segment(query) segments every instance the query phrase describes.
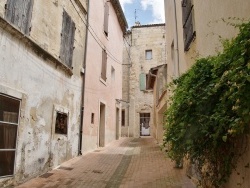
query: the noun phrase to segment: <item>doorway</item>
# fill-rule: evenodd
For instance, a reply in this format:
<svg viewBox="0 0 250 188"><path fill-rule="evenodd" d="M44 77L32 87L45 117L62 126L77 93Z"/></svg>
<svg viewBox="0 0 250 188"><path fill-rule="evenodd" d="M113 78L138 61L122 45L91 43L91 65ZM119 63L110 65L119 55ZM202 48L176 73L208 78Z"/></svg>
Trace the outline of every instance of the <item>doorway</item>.
<svg viewBox="0 0 250 188"><path fill-rule="evenodd" d="M105 145L105 112L106 108L105 104L101 103L100 104L100 115L99 130L99 147L104 147Z"/></svg>
<svg viewBox="0 0 250 188"><path fill-rule="evenodd" d="M150 136L150 123L149 125L150 119L150 113L140 113L140 136Z"/></svg>

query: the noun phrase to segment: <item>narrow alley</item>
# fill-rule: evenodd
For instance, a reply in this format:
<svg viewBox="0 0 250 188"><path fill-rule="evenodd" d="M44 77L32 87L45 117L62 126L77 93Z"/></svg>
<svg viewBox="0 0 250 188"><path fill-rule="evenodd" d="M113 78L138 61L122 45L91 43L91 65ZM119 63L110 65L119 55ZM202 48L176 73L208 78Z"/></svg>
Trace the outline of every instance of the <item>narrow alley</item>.
<svg viewBox="0 0 250 188"><path fill-rule="evenodd" d="M189 178L185 174L185 170L174 168L174 163L170 161L164 153L156 143L154 138L148 137L143 138L122 138L119 140L114 141L106 147L94 151L66 162L56 169L31 180L17 187L20 188L54 188L58 187L63 188L85 188L83 187L92 188L114 188L118 187L123 188L141 187L146 188L191 188L195 187Z"/></svg>

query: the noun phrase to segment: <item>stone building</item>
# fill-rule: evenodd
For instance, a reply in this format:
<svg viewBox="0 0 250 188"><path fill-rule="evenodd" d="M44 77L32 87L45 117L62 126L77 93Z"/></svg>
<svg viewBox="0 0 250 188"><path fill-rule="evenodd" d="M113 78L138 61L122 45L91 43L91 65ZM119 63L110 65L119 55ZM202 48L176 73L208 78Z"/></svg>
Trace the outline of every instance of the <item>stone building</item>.
<svg viewBox="0 0 250 188"><path fill-rule="evenodd" d="M72 1L64 0L51 0L47 1L41 0L1 0L0 5L0 123L0 187L9 183L20 182L39 175L59 165L63 162L77 156L79 152L79 134L81 106L79 102L82 94L82 81L81 72L83 64L85 44L86 26L83 20L86 20L87 12L87 7L86 0L76 0Z"/></svg>
<svg viewBox="0 0 250 188"><path fill-rule="evenodd" d="M194 0L165 0L166 28L167 35L166 40L167 62L168 66L167 71L167 82L171 82L173 79L178 77L189 69L192 64L194 63L196 58L206 57L210 55L214 55L218 52L222 50L223 47L221 41L235 37L239 31L231 24L237 24L250 20L250 14L249 10L250 6L250 1L240 0L223 0L219 1L215 0L206 1ZM248 151L241 159L237 165L237 169L233 173L229 181L225 186L226 188L243 187L250 187L249 177L244 175L250 174L249 168L244 167L249 161L250 152Z"/></svg>
<svg viewBox="0 0 250 188"><path fill-rule="evenodd" d="M146 81L148 77L148 73L151 68L165 63L166 59L165 48L165 24L155 24L151 25L141 25L133 26L130 31L128 31L124 39L124 43L123 74L123 92L122 105L123 103L122 112L122 123L121 132L122 136L138 137L143 136L151 135L152 133L153 123L152 119L153 113L153 90L146 90Z"/></svg>
<svg viewBox="0 0 250 188"><path fill-rule="evenodd" d="M114 140L120 138L120 128L122 88L122 67L123 45L123 34L125 34L127 27L127 23L119 2L118 0L114 0L106 1L108 0L97 1L90 1L89 8L89 20L88 37L86 53L86 66L84 71L86 72L85 79L84 104L83 129L81 146L83 154L99 147L102 147Z"/></svg>

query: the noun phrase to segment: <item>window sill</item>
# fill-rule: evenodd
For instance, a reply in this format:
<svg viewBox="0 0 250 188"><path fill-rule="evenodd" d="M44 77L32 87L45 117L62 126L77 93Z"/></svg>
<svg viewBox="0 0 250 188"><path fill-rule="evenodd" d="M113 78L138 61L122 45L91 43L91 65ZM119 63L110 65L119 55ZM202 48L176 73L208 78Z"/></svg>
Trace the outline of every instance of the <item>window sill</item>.
<svg viewBox="0 0 250 188"><path fill-rule="evenodd" d="M73 72L71 68L70 68L66 65L60 60L53 55L51 54L34 41L30 36L26 35L13 25L5 20L4 18L0 16L0 27L3 28L4 28L4 30L8 32L13 36L21 41L23 44L24 45L28 47L38 56L54 64L56 68L59 67L69 75L72 76L73 74Z"/></svg>

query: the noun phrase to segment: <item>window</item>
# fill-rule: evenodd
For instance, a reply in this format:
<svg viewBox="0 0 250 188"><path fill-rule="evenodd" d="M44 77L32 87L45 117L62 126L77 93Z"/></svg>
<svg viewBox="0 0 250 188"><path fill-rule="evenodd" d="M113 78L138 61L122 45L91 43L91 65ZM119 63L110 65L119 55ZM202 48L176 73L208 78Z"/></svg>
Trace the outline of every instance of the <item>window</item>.
<svg viewBox="0 0 250 188"><path fill-rule="evenodd" d="M104 12L104 32L107 37L108 35L108 23L109 11L109 7L108 2L105 3Z"/></svg>
<svg viewBox="0 0 250 188"><path fill-rule="evenodd" d="M33 0L7 0L5 14L6 20L15 25L19 30L25 34L29 34L31 25L31 21L33 5Z"/></svg>
<svg viewBox="0 0 250 188"><path fill-rule="evenodd" d="M122 113L122 126L125 126L125 110L123 108Z"/></svg>
<svg viewBox="0 0 250 188"><path fill-rule="evenodd" d="M57 113L56 118L55 133L59 134L63 134L67 135L68 125L68 115L66 113L58 112Z"/></svg>
<svg viewBox="0 0 250 188"><path fill-rule="evenodd" d="M115 79L115 70L113 66L111 66L111 76L113 82Z"/></svg>
<svg viewBox="0 0 250 188"><path fill-rule="evenodd" d="M191 43L194 38L196 33L195 32L193 26L193 6L191 2L191 0L184 0L182 1L182 5L183 23L183 28L184 46L184 50L187 51L188 51Z"/></svg>
<svg viewBox="0 0 250 188"><path fill-rule="evenodd" d="M102 65L101 76L102 80L106 81L106 77L107 65L107 54L106 50L103 50L102 53Z"/></svg>
<svg viewBox="0 0 250 188"><path fill-rule="evenodd" d="M62 26L61 41L60 58L64 64L65 64L69 67L71 67L72 63L73 52L74 46L75 25L75 24L67 13L66 11L63 11L63 19Z"/></svg>
<svg viewBox="0 0 250 188"><path fill-rule="evenodd" d="M139 77L140 81L140 89L141 91L145 91L146 89L146 74L145 73L141 73Z"/></svg>
<svg viewBox="0 0 250 188"><path fill-rule="evenodd" d="M152 58L152 50L146 50L145 52L145 56L146 60L151 60Z"/></svg>
<svg viewBox="0 0 250 188"><path fill-rule="evenodd" d="M13 175L14 171L15 156L16 148L17 131L18 125L19 110L20 106L20 101L10 97L3 95L0 94L0 147L0 177L10 176Z"/></svg>
<svg viewBox="0 0 250 188"><path fill-rule="evenodd" d="M94 113L91 113L91 124L94 124Z"/></svg>

